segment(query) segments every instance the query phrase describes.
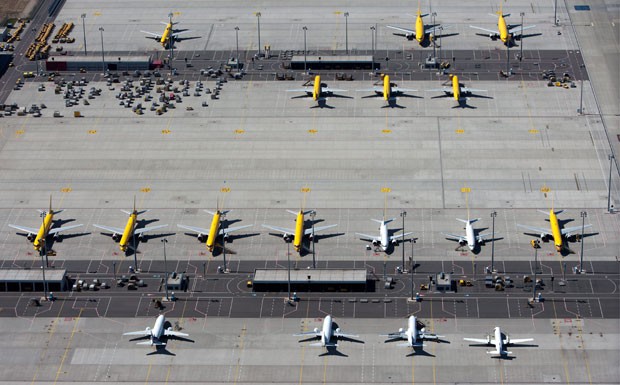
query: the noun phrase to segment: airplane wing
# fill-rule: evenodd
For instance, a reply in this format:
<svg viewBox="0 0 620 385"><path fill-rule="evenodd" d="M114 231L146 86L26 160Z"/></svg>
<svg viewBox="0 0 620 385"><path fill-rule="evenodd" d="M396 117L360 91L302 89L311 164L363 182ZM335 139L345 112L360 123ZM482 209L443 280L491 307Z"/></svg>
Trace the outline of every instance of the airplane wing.
<svg viewBox="0 0 620 385"><path fill-rule="evenodd" d="M464 239L464 237L462 236L446 233L440 233L443 234L446 238L458 241L460 241Z"/></svg>
<svg viewBox="0 0 620 385"><path fill-rule="evenodd" d="M338 226L336 225L338 224L334 224L332 225L328 225L324 226L314 227L314 231L316 234L316 232L324 230ZM305 235L309 235L312 234L312 229L311 227L307 229L304 232Z"/></svg>
<svg viewBox="0 0 620 385"><path fill-rule="evenodd" d="M391 333L379 335L385 337L386 337L391 340L402 339L406 339L407 337L405 333L406 332L389 332Z"/></svg>
<svg viewBox="0 0 620 385"><path fill-rule="evenodd" d="M245 226L231 227L230 227L223 229L220 230L220 234L227 234L246 228L254 226L252 225L243 225Z"/></svg>
<svg viewBox="0 0 620 385"><path fill-rule="evenodd" d="M169 330L164 330L164 334L165 336L182 337L186 337L190 336L188 334L175 331Z"/></svg>
<svg viewBox="0 0 620 385"><path fill-rule="evenodd" d="M378 240L378 237L365 234L360 233L356 233L356 235L360 236L362 240L373 241Z"/></svg>
<svg viewBox="0 0 620 385"><path fill-rule="evenodd" d="M336 337L341 338L359 338L359 336L357 335L347 334L340 332L336 330L333 335Z"/></svg>
<svg viewBox="0 0 620 385"><path fill-rule="evenodd" d="M397 239L399 238L403 238L408 235L413 234L413 232L407 232L409 233L400 234L391 236L390 239L391 240Z"/></svg>
<svg viewBox="0 0 620 385"><path fill-rule="evenodd" d="M548 229L541 228L532 226L517 224L517 226L536 233L544 234L550 236L552 236L553 235L551 231Z"/></svg>
<svg viewBox="0 0 620 385"><path fill-rule="evenodd" d="M37 234L39 230L40 229L36 229L22 226L9 224L9 227L25 232L32 234Z"/></svg>
<svg viewBox="0 0 620 385"><path fill-rule="evenodd" d="M147 36L147 38L152 38L157 40L161 39L162 35L160 34L150 32L146 31L139 31L146 34L150 35L152 36Z"/></svg>
<svg viewBox="0 0 620 385"><path fill-rule="evenodd" d="M94 224L93 225L94 227L110 232L117 234L121 234L125 231L123 229L112 227Z"/></svg>
<svg viewBox="0 0 620 385"><path fill-rule="evenodd" d="M322 90L322 91L326 93L342 92L346 92L349 90L339 89L335 89L327 87L323 87Z"/></svg>
<svg viewBox="0 0 620 385"><path fill-rule="evenodd" d="M477 237L478 241L484 240L484 238L489 237L493 235L492 233L485 233L483 234L479 234Z"/></svg>
<svg viewBox="0 0 620 385"><path fill-rule="evenodd" d="M443 87L445 88L437 89L433 89L425 90L428 92L443 92L451 94L453 93L453 90L451 88Z"/></svg>
<svg viewBox="0 0 620 385"><path fill-rule="evenodd" d="M177 224L178 227L183 229L191 231L196 233L203 234L209 234L209 232L210 230L198 227L189 226L185 225Z"/></svg>
<svg viewBox="0 0 620 385"><path fill-rule="evenodd" d="M561 233L562 235L566 235L573 232L578 231L582 229L582 226L577 226L573 227L565 228L561 229ZM591 223L587 225L583 226L583 228L587 228L591 227Z"/></svg>
<svg viewBox="0 0 620 385"><path fill-rule="evenodd" d="M466 87L461 87L461 91L464 93L481 92L487 92L487 90L477 89L470 88Z"/></svg>
<svg viewBox="0 0 620 385"><path fill-rule="evenodd" d="M511 339L508 341L503 342L507 344L509 344L508 343L512 345L513 344L518 344L528 342L530 342L534 340L533 338L527 338L523 339Z"/></svg>
<svg viewBox="0 0 620 385"><path fill-rule="evenodd" d="M393 87L392 90L392 92L396 93L403 92L416 92L419 90L413 89L408 89L396 87Z"/></svg>
<svg viewBox="0 0 620 385"><path fill-rule="evenodd" d="M166 225L159 225L148 227L141 228L134 230L134 234L137 235L139 235L144 233L150 231L162 228L167 227L167 223Z"/></svg>
<svg viewBox="0 0 620 385"><path fill-rule="evenodd" d="M392 29L407 33L408 34L415 34L416 32L417 31L405 28L394 26L387 25L386 27Z"/></svg>
<svg viewBox="0 0 620 385"><path fill-rule="evenodd" d="M61 227L53 228L48 231L49 236L50 235L53 235L59 233L63 231L68 230L82 226L82 224L76 224L78 225L73 225Z"/></svg>
<svg viewBox="0 0 620 385"><path fill-rule="evenodd" d="M523 30L523 31L536 27L536 25L532 25L530 26L526 26L522 28L521 27L521 26L511 28L508 32L510 34L520 34L521 31Z"/></svg>
<svg viewBox="0 0 620 385"><path fill-rule="evenodd" d="M464 340L472 342L474 342L482 344L488 344L489 342L489 340L488 339L470 338L464 338ZM494 343L492 339L490 343L492 344Z"/></svg>
<svg viewBox="0 0 620 385"><path fill-rule="evenodd" d="M492 34L497 35L499 34L499 31L493 30L488 29L480 27L470 25L470 28L472 28L484 31Z"/></svg>
<svg viewBox="0 0 620 385"><path fill-rule="evenodd" d="M151 330L149 329L147 330L143 330L139 331L129 332L123 333L123 335L127 335L146 336L150 336L151 334Z"/></svg>
<svg viewBox="0 0 620 385"><path fill-rule="evenodd" d="M296 336L298 337L311 335L320 336L320 330L319 332L311 331L307 331L309 332L304 332L295 334L292 336Z"/></svg>
<svg viewBox="0 0 620 385"><path fill-rule="evenodd" d="M432 340L436 340L444 336L437 335L433 333L421 332L420 331L419 335L421 339Z"/></svg>
<svg viewBox="0 0 620 385"><path fill-rule="evenodd" d="M451 25L435 25L434 28L432 26L425 28L424 33L427 34L433 33L433 28L436 34L442 30L443 30L447 29L451 27ZM440 28L441 26L441 30Z"/></svg>
<svg viewBox="0 0 620 385"><path fill-rule="evenodd" d="M177 32L172 34L172 37L175 38L180 35L183 34L190 32L191 32L190 30L186 30L186 31Z"/></svg>
<svg viewBox="0 0 620 385"><path fill-rule="evenodd" d="M262 226L271 230L279 232L286 234L295 234L295 230L274 226L263 224Z"/></svg>
<svg viewBox="0 0 620 385"><path fill-rule="evenodd" d="M312 92L312 89L310 88L301 88L299 89L292 89L284 90L287 92Z"/></svg>

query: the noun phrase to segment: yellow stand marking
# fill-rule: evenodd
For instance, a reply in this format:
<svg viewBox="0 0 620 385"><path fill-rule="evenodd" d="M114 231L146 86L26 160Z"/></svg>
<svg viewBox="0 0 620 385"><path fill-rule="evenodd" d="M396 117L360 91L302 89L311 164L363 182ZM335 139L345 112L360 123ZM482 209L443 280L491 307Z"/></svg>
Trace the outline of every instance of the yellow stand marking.
<svg viewBox="0 0 620 385"><path fill-rule="evenodd" d="M72 188L68 187L64 187L66 188L61 188L60 192L61 191L63 193L68 193L72 191Z"/></svg>
<svg viewBox="0 0 620 385"><path fill-rule="evenodd" d="M80 319L83 309L82 307L76 319L75 320L74 326L69 339L65 348L64 353L62 357L60 365L57 371L54 383L54 385L57 383L68 352L73 338L77 329L78 323Z"/></svg>
<svg viewBox="0 0 620 385"><path fill-rule="evenodd" d="M227 187L222 187L220 190L220 192L225 193L227 193L231 191L231 189Z"/></svg>
<svg viewBox="0 0 620 385"><path fill-rule="evenodd" d="M462 134L466 131L463 129L459 129L455 130L456 134Z"/></svg>
<svg viewBox="0 0 620 385"><path fill-rule="evenodd" d="M88 134L96 134L97 132L97 130L88 130Z"/></svg>
<svg viewBox="0 0 620 385"><path fill-rule="evenodd" d="M141 192L146 193L150 192L151 190L151 188L149 187L144 187L140 189Z"/></svg>

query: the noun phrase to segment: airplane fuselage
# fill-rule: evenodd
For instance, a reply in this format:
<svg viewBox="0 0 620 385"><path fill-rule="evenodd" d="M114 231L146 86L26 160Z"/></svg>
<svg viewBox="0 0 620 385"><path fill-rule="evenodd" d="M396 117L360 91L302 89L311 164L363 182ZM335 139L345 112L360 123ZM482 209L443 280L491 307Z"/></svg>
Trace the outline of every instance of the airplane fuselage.
<svg viewBox="0 0 620 385"><path fill-rule="evenodd" d="M119 242L119 247L121 251L125 252L129 245L129 241L134 231L137 219L138 213L134 210L129 216L121 238Z"/></svg>
<svg viewBox="0 0 620 385"><path fill-rule="evenodd" d="M53 215L54 215L51 209L45 216L38 232L33 242L33 246L36 251L40 251L46 239L48 233L53 223Z"/></svg>
<svg viewBox="0 0 620 385"><path fill-rule="evenodd" d="M498 19L498 28L500 40L504 43L508 43L511 37L508 31L507 25L505 19L503 15L500 10L500 13Z"/></svg>
<svg viewBox="0 0 620 385"><path fill-rule="evenodd" d="M465 228L466 232L466 239L468 247L472 252L475 248L476 240L474 232L473 227L469 221L468 221Z"/></svg>
<svg viewBox="0 0 620 385"><path fill-rule="evenodd" d="M221 213L218 209L214 214L207 239L206 243L206 247L209 252L213 252L215 244L219 231Z"/></svg>
<svg viewBox="0 0 620 385"><path fill-rule="evenodd" d="M296 251L299 252L301 251L304 233L304 214L303 210L300 210L296 217L295 232L293 241L293 245Z"/></svg>
<svg viewBox="0 0 620 385"><path fill-rule="evenodd" d="M160 42L165 49L169 43L169 39L170 35L172 32L172 23L168 23L160 39Z"/></svg>
<svg viewBox="0 0 620 385"><path fill-rule="evenodd" d="M383 99L387 101L390 99L391 95L391 86L390 79L389 75L384 75L383 80Z"/></svg>
<svg viewBox="0 0 620 385"><path fill-rule="evenodd" d="M556 215L553 209L551 209L549 216L550 225L556 251L560 252L562 251L563 243L561 232L559 227L559 223Z"/></svg>
<svg viewBox="0 0 620 385"><path fill-rule="evenodd" d="M494 333L496 352L499 356L500 355L504 352L504 345L501 331L499 327L495 327L494 329Z"/></svg>
<svg viewBox="0 0 620 385"><path fill-rule="evenodd" d="M417 15L415 29L416 33L415 37L418 42L422 43L425 37L424 28L424 24L422 19L421 12L422 11L418 10Z"/></svg>
<svg viewBox="0 0 620 385"><path fill-rule="evenodd" d="M321 340L322 346L325 346L330 343L332 336L332 319L330 315L327 315L324 320L323 323L322 327Z"/></svg>
<svg viewBox="0 0 620 385"><path fill-rule="evenodd" d="M418 338L417 321L415 316L410 316L408 320L408 329L406 333L407 334L408 342L412 347L416 341Z"/></svg>
<svg viewBox="0 0 620 385"><path fill-rule="evenodd" d="M387 250L389 243L389 238L388 229L386 224L384 220L380 225L379 232L380 230L380 245L381 249L385 252Z"/></svg>
<svg viewBox="0 0 620 385"><path fill-rule="evenodd" d="M452 88L453 98L458 102L460 99L460 93L461 93L459 80L457 75L453 75L452 78Z"/></svg>
<svg viewBox="0 0 620 385"><path fill-rule="evenodd" d="M321 77L318 75L316 75L314 81L312 94L312 98L314 101L318 101L318 100L321 95L322 90L321 81Z"/></svg>
<svg viewBox="0 0 620 385"><path fill-rule="evenodd" d="M163 335L165 319L164 315L162 314L157 317L155 324L152 330L152 338L158 339Z"/></svg>

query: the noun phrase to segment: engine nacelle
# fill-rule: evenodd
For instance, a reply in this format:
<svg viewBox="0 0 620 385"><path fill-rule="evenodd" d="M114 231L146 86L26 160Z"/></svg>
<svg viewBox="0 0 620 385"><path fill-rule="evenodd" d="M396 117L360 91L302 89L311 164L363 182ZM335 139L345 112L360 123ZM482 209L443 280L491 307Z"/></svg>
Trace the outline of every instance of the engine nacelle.
<svg viewBox="0 0 620 385"><path fill-rule="evenodd" d="M292 242L293 238L292 235L288 234L284 234L283 238L286 243L288 243Z"/></svg>
<svg viewBox="0 0 620 385"><path fill-rule="evenodd" d="M487 343L488 345L492 345L491 340L492 342L492 337L491 335L487 335Z"/></svg>
<svg viewBox="0 0 620 385"><path fill-rule="evenodd" d="M407 40L412 41L415 39L415 35L413 34L409 34L405 35L407 39Z"/></svg>
<svg viewBox="0 0 620 385"><path fill-rule="evenodd" d="M318 328L314 328L314 332L317 333L319 332L319 329Z"/></svg>
<svg viewBox="0 0 620 385"><path fill-rule="evenodd" d="M399 242L399 240L395 238L396 239L392 239L391 242L392 244L397 245Z"/></svg>
<svg viewBox="0 0 620 385"><path fill-rule="evenodd" d="M459 245L461 246L465 246L467 243L467 241L463 239L459 240Z"/></svg>
<svg viewBox="0 0 620 385"><path fill-rule="evenodd" d="M206 242L207 238L204 234L200 234L197 236L197 240L201 243L202 243Z"/></svg>
<svg viewBox="0 0 620 385"><path fill-rule="evenodd" d="M53 237L54 241L60 243L63 241L63 237L60 234L56 233L58 234L54 234Z"/></svg>
<svg viewBox="0 0 620 385"><path fill-rule="evenodd" d="M403 328L399 328L399 333L401 333L405 330Z"/></svg>
<svg viewBox="0 0 620 385"><path fill-rule="evenodd" d="M116 233L112 235L112 239L116 242L119 242L121 238L121 235Z"/></svg>
<svg viewBox="0 0 620 385"><path fill-rule="evenodd" d="M340 328L338 328L334 331L336 331L336 333L340 333Z"/></svg>
<svg viewBox="0 0 620 385"><path fill-rule="evenodd" d="M27 238L30 242L33 242L35 240L36 236L35 234L29 234L28 233Z"/></svg>
<svg viewBox="0 0 620 385"><path fill-rule="evenodd" d="M144 235L140 234L137 238L139 242L147 243L148 241L148 237L147 239Z"/></svg>
<svg viewBox="0 0 620 385"><path fill-rule="evenodd" d="M543 234L545 233L541 234L540 233L540 238L542 242L546 242L548 241L548 237L547 234Z"/></svg>
<svg viewBox="0 0 620 385"><path fill-rule="evenodd" d="M496 41L498 37L497 35L493 34L489 34L489 37L494 41Z"/></svg>
<svg viewBox="0 0 620 385"><path fill-rule="evenodd" d="M435 41L435 35L432 33L430 33L429 36L429 41L431 42Z"/></svg>
<svg viewBox="0 0 620 385"><path fill-rule="evenodd" d="M166 330L170 332L171 331L173 331L172 327L168 327Z"/></svg>
<svg viewBox="0 0 620 385"><path fill-rule="evenodd" d="M375 239L375 240L372 241L373 246L377 247L378 246L380 245L380 241Z"/></svg>

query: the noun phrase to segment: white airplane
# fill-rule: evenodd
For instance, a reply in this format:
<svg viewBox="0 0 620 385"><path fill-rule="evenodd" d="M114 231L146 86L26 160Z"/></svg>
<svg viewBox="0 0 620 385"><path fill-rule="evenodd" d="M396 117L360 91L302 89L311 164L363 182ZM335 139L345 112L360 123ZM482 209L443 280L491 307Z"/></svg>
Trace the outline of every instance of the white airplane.
<svg viewBox="0 0 620 385"><path fill-rule="evenodd" d="M165 319L164 315L159 315L156 320L154 327L152 329L148 327L145 330L125 333L122 335L131 336L135 336L150 337L150 341L138 342L137 345L166 345L166 343L161 340L162 336L173 337L188 337L188 334L179 332L173 331L171 327L164 329Z"/></svg>
<svg viewBox="0 0 620 385"><path fill-rule="evenodd" d="M431 340L435 341L444 336L440 336L432 333L427 333L424 328L418 329L418 322L416 316L410 316L408 320L408 326L407 330L400 328L398 332L393 332L386 335L381 335L389 338L384 342L393 342L399 340L407 340L407 342L399 344L399 346L406 346L414 348L426 346L421 342L418 341Z"/></svg>
<svg viewBox="0 0 620 385"><path fill-rule="evenodd" d="M465 236L460 235L456 235L448 233L441 233L448 239L458 241L461 246L467 245L470 250L473 251L475 247L477 242L484 245L485 238L493 234L488 233L476 235L472 226L473 223L481 219L479 218L466 220L457 218L455 218L459 221L465 223Z"/></svg>
<svg viewBox="0 0 620 385"><path fill-rule="evenodd" d="M321 340L320 342L310 344L309 346L333 347L337 347L339 345L335 342L332 342L332 337L339 338L356 338L360 337L356 335L346 334L341 332L340 327L333 331L332 320L331 315L327 315L323 321L322 329L315 328L313 331L300 333L293 335L298 337L303 336L313 336Z"/></svg>
<svg viewBox="0 0 620 385"><path fill-rule="evenodd" d="M464 338L464 340L479 343L477 344L495 345L495 350L489 351L486 353L496 355L502 357L513 353L504 349L505 347L516 344L533 341L533 338L519 339L510 339L509 337L502 333L500 327L495 327L493 336L489 334L486 339L468 338Z"/></svg>
<svg viewBox="0 0 620 385"><path fill-rule="evenodd" d="M401 241L403 241L405 236L412 234L413 232L395 235L390 236L387 228L387 224L395 220L397 218L393 218L388 220L382 220L370 219L380 224L379 231L379 236L373 236L361 233L355 233L359 236L361 240L370 241L376 247L380 247L382 251L386 251L390 244L397 244Z"/></svg>

